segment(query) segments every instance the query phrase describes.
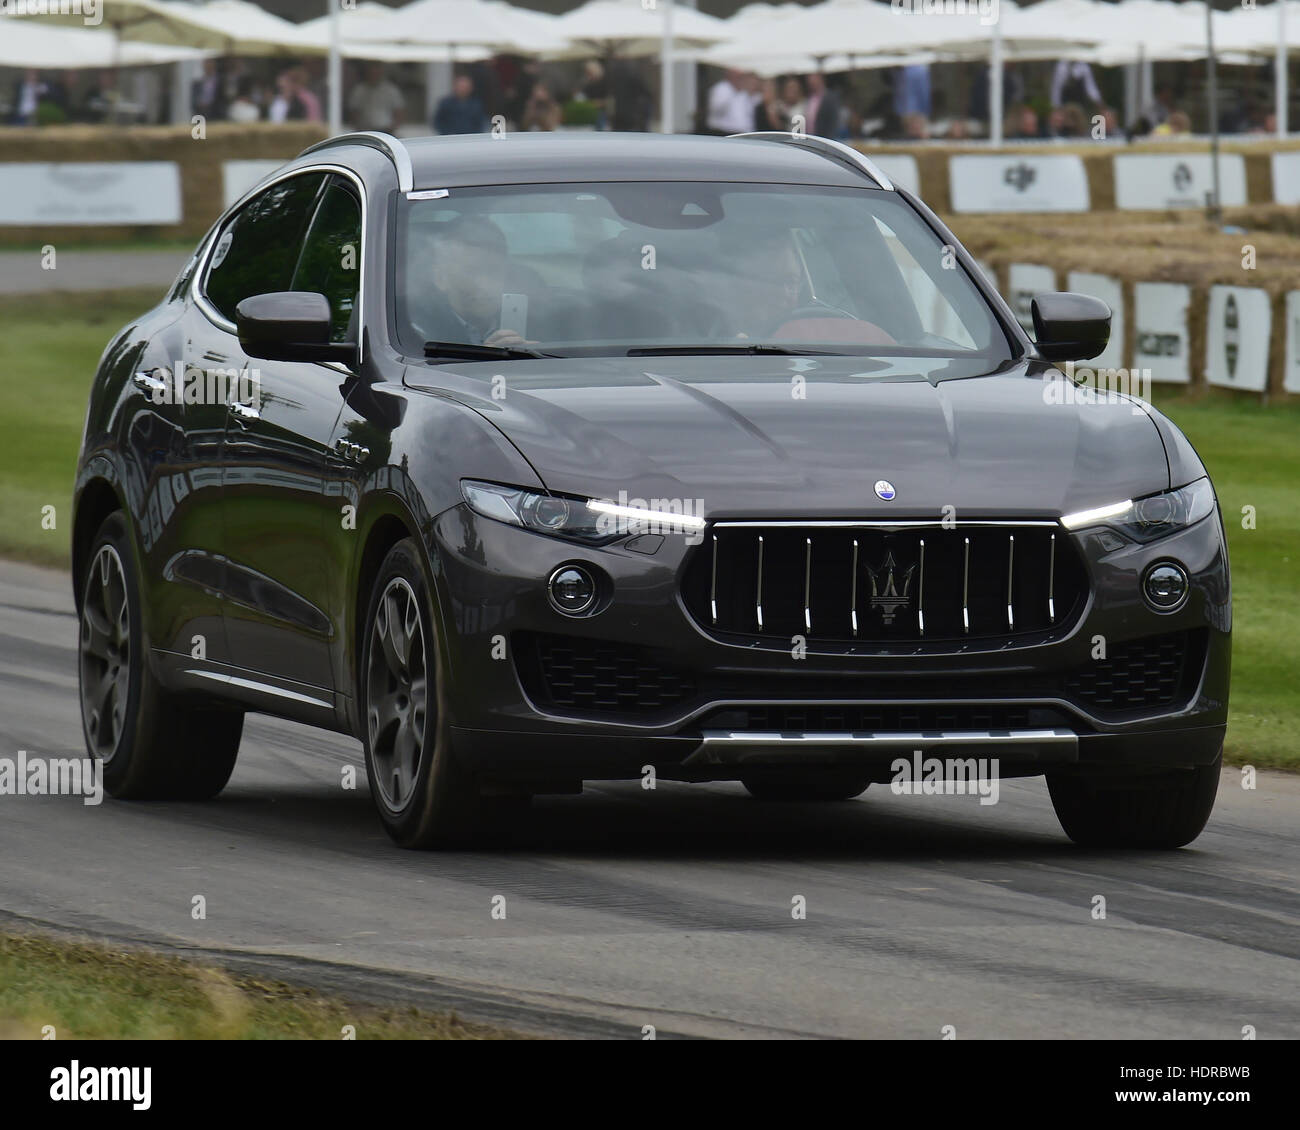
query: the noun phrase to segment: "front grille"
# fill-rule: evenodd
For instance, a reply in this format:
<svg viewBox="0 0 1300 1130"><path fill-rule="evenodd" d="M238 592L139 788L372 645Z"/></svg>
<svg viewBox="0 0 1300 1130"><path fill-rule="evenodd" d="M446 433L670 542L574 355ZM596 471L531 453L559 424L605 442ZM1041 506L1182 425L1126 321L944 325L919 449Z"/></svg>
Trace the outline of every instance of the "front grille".
<svg viewBox="0 0 1300 1130"><path fill-rule="evenodd" d="M586 638L526 633L517 633L514 648L519 673L530 698L544 706L562 710L602 715L643 716L696 697L696 685L693 676L664 665L643 649Z"/></svg>
<svg viewBox="0 0 1300 1130"><path fill-rule="evenodd" d="M787 648L795 635L814 643L887 645L927 641L1006 640L1066 628L1081 611L1087 596L1086 573L1071 541L1055 524L892 527L869 526L721 525L715 526L691 560L683 579L683 598L701 627L720 634L779 641Z"/></svg>
<svg viewBox="0 0 1300 1130"><path fill-rule="evenodd" d="M1067 697L1100 713L1112 713L1169 705L1190 693L1191 688L1185 685L1189 674L1198 676L1205 650L1205 633L1178 632L1123 643L1111 649L1106 657L1066 676L1065 691Z"/></svg>

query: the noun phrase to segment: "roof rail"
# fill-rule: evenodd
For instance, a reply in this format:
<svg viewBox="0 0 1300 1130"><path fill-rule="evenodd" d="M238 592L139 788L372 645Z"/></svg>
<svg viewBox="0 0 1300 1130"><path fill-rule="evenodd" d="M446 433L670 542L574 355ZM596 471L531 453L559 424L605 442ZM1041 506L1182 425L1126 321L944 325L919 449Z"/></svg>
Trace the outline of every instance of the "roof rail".
<svg viewBox="0 0 1300 1130"><path fill-rule="evenodd" d="M797 145L817 151L828 157L853 166L873 179L882 190L894 191L893 183L876 164L859 151L838 141L814 135L780 131L763 131L727 135L734 138L775 141Z"/></svg>
<svg viewBox="0 0 1300 1130"><path fill-rule="evenodd" d="M339 145L359 145L372 147L385 153L393 163L397 174L399 190L405 193L413 190L413 168L408 151L402 142L394 136L376 131L366 131L340 134L308 147L302 151L301 156Z"/></svg>

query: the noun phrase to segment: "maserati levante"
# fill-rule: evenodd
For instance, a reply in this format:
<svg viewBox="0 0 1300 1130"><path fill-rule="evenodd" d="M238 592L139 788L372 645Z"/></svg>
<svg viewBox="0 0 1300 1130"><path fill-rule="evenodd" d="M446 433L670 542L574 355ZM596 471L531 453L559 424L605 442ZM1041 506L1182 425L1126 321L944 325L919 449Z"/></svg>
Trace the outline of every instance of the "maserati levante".
<svg viewBox="0 0 1300 1130"><path fill-rule="evenodd" d="M937 215L852 148L816 137L770 133L723 138L540 134L405 140L353 133L314 146L254 187L215 224L164 299L111 341L93 382L76 482L73 555L84 737L115 797L212 798L230 778L246 711L273 714L359 738L379 819L401 846L457 844L497 826L533 794L578 792L588 780L739 781L762 802L847 800L916 761L1010 777L1043 774L1065 833L1084 845L1177 847L1197 837L1215 801L1228 703L1231 615L1227 553L1215 492L1193 447L1161 413L1137 397L1087 387L1057 364L1096 357L1108 343L1110 310L1083 294L1044 294L1034 299L1032 338Z"/></svg>

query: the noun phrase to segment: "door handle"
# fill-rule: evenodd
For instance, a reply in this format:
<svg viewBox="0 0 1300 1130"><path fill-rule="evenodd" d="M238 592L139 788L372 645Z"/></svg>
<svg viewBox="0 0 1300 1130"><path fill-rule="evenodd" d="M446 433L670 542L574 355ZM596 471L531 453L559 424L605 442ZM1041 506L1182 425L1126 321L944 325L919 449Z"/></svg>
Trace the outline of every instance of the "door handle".
<svg viewBox="0 0 1300 1130"><path fill-rule="evenodd" d="M231 411L236 415L236 422L260 420L260 411L252 406L235 401L230 404Z"/></svg>
<svg viewBox="0 0 1300 1130"><path fill-rule="evenodd" d="M149 372L139 371L134 374L132 380L137 387L154 398L160 393L164 393L168 386L165 380L152 376Z"/></svg>

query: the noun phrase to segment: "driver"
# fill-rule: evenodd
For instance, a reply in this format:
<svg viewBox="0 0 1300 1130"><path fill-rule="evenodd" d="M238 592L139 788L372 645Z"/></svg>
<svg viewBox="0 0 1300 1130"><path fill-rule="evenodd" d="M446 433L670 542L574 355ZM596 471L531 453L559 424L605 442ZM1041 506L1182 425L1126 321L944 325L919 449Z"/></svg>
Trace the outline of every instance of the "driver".
<svg viewBox="0 0 1300 1130"><path fill-rule="evenodd" d="M739 339L766 340L801 307L806 288L806 277L799 257L788 232L767 229L732 235L725 248L726 261L732 264L732 293L730 302L734 336Z"/></svg>
<svg viewBox="0 0 1300 1130"><path fill-rule="evenodd" d="M435 226L428 259L419 268L431 293L415 326L430 341L508 346L524 344L524 340L516 330L499 328L509 258L504 233L492 221L478 216L465 215Z"/></svg>

